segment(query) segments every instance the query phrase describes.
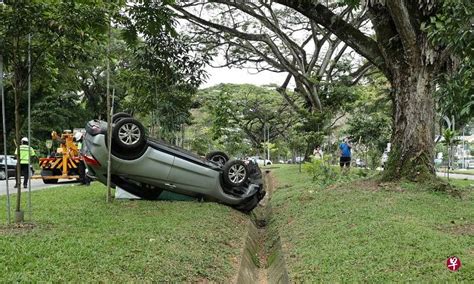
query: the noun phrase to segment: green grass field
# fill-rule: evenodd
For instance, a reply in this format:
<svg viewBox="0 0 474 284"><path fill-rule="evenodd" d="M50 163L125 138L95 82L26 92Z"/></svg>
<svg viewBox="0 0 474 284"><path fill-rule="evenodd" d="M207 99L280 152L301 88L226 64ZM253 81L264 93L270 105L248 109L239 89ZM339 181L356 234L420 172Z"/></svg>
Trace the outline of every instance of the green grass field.
<svg viewBox="0 0 474 284"><path fill-rule="evenodd" d="M0 227L0 282L34 282L45 281L62 282L66 281L79 282L203 282L207 281L225 282L236 274L244 241L248 217L228 207L214 203L182 202L115 201L109 205L105 201L105 188L97 183L89 187L80 186L56 188L33 192L32 196L34 227L14 228ZM0 198L0 221L6 223L5 196Z"/></svg>
<svg viewBox="0 0 474 284"><path fill-rule="evenodd" d="M463 188L461 198L452 196L445 193L435 192L426 187L411 183L393 184L378 184L372 181L354 181L322 188L315 185L307 174L298 172L297 167L283 166L272 171L277 179L276 189L272 198L273 216L270 226L276 226L280 232L290 277L295 282L405 282L409 281L424 282L468 282L474 280L474 211L473 200L474 181L454 181ZM445 265L447 258L454 255L460 258L463 266L458 272L450 272Z"/></svg>

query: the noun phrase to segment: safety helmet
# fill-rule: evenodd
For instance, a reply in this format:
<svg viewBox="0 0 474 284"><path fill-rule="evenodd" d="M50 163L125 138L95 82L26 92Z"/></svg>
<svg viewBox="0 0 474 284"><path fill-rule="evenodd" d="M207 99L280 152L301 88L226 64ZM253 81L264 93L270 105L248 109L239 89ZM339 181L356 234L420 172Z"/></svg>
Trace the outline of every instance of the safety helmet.
<svg viewBox="0 0 474 284"><path fill-rule="evenodd" d="M83 134L80 132L76 132L74 135L75 140L78 141L82 138Z"/></svg>
<svg viewBox="0 0 474 284"><path fill-rule="evenodd" d="M27 137L23 137L21 140L21 142L25 142L28 143L28 138Z"/></svg>

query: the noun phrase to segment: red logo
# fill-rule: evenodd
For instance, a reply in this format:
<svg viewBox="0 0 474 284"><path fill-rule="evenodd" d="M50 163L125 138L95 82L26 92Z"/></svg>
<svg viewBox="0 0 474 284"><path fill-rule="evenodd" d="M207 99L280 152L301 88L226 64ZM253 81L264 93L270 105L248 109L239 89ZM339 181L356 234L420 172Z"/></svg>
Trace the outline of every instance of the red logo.
<svg viewBox="0 0 474 284"><path fill-rule="evenodd" d="M457 271L461 266L461 260L455 256L454 256L447 258L446 264L447 268L452 271Z"/></svg>

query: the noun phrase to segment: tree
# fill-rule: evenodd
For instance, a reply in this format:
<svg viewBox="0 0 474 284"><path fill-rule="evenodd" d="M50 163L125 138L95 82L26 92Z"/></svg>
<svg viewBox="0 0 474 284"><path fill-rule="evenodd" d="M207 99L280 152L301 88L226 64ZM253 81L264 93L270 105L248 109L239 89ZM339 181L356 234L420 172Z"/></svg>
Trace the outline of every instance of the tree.
<svg viewBox="0 0 474 284"><path fill-rule="evenodd" d="M403 177L415 180L422 179L431 179L434 175L433 155L434 145L434 111L435 107L433 96L435 77L444 71L451 58L452 50L447 46L430 42L427 32L422 29L422 23L427 22L440 11L440 4L432 0L416 1L401 0L385 1L342 1L348 5L357 6L361 5L362 9L366 9L376 36L371 37L344 19L335 10L320 1L274 0L286 7L290 7L333 33L379 69L387 78L391 84L392 90L390 96L393 102L394 110L393 114L394 124L391 141L393 146L385 175L387 179L397 179Z"/></svg>
<svg viewBox="0 0 474 284"><path fill-rule="evenodd" d="M472 83L474 79L474 29L472 29L472 20L474 16L474 11L472 8L472 1L466 0L455 1L451 0L444 0L441 5L440 13L431 18L429 23L423 25L428 34L428 36L434 43L448 47L456 54L458 59L446 74L443 74L437 78L438 87L435 96L439 113L443 116L454 117L457 125L461 128L467 123L474 113L474 87ZM471 21L471 29L465 26Z"/></svg>
<svg viewBox="0 0 474 284"><path fill-rule="evenodd" d="M150 116L150 121L152 132L157 132L160 137L169 141L173 140L174 133L183 130L184 124L191 122L189 110L192 104L192 98L198 87L203 81L207 75L203 69L204 64L208 61L208 55L192 53L190 45L185 38L176 32L173 14L167 5L175 2L170 0L162 1L148 1L130 4L117 20L123 27L122 33L131 51L131 57L128 63L128 70L122 75L131 91L126 98L123 106L134 112L139 112L144 115Z"/></svg>
<svg viewBox="0 0 474 284"><path fill-rule="evenodd" d="M367 84L356 88L356 92L360 93L357 100L354 104L354 108L350 113L347 133L354 137L354 141L375 149L380 153L384 151L390 138L392 123L390 113L391 107L391 103L387 95L390 89L383 75L379 74L376 76L370 76L370 80Z"/></svg>
<svg viewBox="0 0 474 284"><path fill-rule="evenodd" d="M277 90L298 115L304 110L311 113L327 111L322 100L322 94L328 95L327 89L328 83L339 80L342 76L351 78L347 83L351 85L355 84L370 67L370 63L355 60L351 53L351 49L329 31L325 31L319 24L307 19L303 18L287 7L271 5L270 1L263 0L255 1L238 1L213 0L207 1L180 2L171 6L181 17L194 24L191 28L185 29L195 44L196 50L216 56L223 54L225 63L215 67L225 67L250 68L258 72L265 70L280 73L284 72L289 74ZM348 8L340 11L343 18L357 27L362 27L368 20L363 12ZM295 104L288 94L288 87L292 78L296 85L296 93L306 102L302 105ZM349 69L340 67L339 62L349 60L353 62Z"/></svg>
<svg viewBox="0 0 474 284"><path fill-rule="evenodd" d="M264 130L268 130L268 135L267 139L273 141L278 138L285 138L287 135L287 130L300 119L282 97L274 90L274 86L261 87L249 85L222 84L211 88L200 91L201 97L205 97L204 105L207 108L212 121L211 131L215 140L223 136L229 136L236 132L240 133L249 140L254 148L261 149L264 138ZM295 103L301 104L296 99ZM294 96L292 93L288 96Z"/></svg>
<svg viewBox="0 0 474 284"><path fill-rule="evenodd" d="M104 7L97 3L93 4L87 3L62 2L58 4L54 1L5 1L4 5L0 5L0 16L2 20L0 28L0 49L4 58L6 72L8 76L14 97L15 113L15 138L18 154L20 142L20 128L22 119L20 115L20 104L24 100L26 87L33 70L46 62L48 57L55 57L66 62L75 57L82 52L80 43L94 39L100 30L104 28ZM16 211L21 212L20 163L17 164L17 198Z"/></svg>

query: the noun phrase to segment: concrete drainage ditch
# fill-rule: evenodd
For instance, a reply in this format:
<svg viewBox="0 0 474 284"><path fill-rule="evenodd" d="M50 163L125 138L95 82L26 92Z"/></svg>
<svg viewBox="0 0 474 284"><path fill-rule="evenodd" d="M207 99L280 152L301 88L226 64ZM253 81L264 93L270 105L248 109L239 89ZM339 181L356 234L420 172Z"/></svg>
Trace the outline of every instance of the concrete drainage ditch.
<svg viewBox="0 0 474 284"><path fill-rule="evenodd" d="M271 227L271 221L272 213L270 201L273 191L273 178L270 171L264 172L264 184L267 194L258 207L253 210L251 221L248 226L248 232L237 278L236 283L289 283L289 279L287 271L278 231Z"/></svg>

